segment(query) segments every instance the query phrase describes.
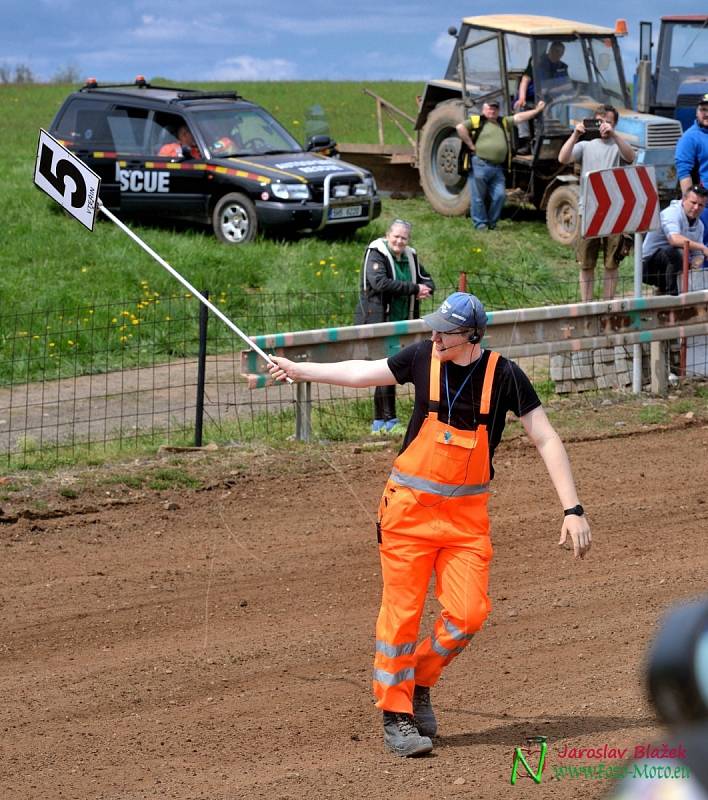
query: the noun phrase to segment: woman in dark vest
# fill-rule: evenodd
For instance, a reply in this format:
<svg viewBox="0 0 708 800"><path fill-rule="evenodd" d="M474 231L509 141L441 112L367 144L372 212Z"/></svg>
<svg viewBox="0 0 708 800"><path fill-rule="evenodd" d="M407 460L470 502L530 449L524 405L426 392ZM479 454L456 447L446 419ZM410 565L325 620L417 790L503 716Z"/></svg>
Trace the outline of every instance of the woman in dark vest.
<svg viewBox="0 0 708 800"><path fill-rule="evenodd" d="M375 240L368 245L363 261L360 278L360 295L355 314L355 325L412 319L419 318L419 300L431 295L435 287L433 280L419 261L416 251L409 245L411 224L397 218L390 225L385 236ZM385 433L394 432L397 425L395 386L381 386L374 390L374 420L372 424L372 433Z"/></svg>

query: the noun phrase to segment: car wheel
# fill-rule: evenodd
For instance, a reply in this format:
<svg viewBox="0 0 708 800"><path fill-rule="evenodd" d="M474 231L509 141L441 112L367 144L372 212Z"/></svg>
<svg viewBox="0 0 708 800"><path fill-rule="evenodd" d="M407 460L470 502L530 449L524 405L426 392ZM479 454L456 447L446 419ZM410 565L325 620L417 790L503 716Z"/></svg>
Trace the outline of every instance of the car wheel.
<svg viewBox="0 0 708 800"><path fill-rule="evenodd" d="M546 208L546 221L548 230L552 239L562 244L572 245L576 243L579 233L579 213L578 209L579 195L577 186L562 185L553 190L548 200Z"/></svg>
<svg viewBox="0 0 708 800"><path fill-rule="evenodd" d="M221 241L227 244L242 244L252 241L256 236L258 225L255 207L252 201L244 195L239 193L231 193L224 196L217 202L212 214L212 224L215 235Z"/></svg>

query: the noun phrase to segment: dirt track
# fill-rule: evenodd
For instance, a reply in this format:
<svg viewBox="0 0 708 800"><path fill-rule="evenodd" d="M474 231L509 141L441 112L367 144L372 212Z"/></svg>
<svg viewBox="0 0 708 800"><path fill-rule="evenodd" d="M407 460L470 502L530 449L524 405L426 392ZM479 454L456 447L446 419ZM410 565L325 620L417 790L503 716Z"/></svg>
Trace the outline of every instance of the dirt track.
<svg viewBox="0 0 708 800"><path fill-rule="evenodd" d="M373 634L380 588L373 514L393 451L354 454L351 447L323 451L331 463L297 452L286 463L271 456L245 468L224 454L204 491L149 493L124 491L114 506L104 491L49 503L70 513L12 522L7 505L1 527L0 649L2 710L0 794L5 800L51 798L166 798L224 800L239 798L399 798L600 797L607 786L602 781L553 779L550 768L538 787L527 778L509 786L513 748L535 733L548 736L551 767L562 745L630 747L663 735L643 695L640 666L660 613L673 601L705 591L708 428L701 426L568 446L594 532L594 551L582 564L556 547L560 516L550 483L534 450L519 439L503 445L498 452L493 509L495 554L491 590L494 608L488 624L446 674L433 695L442 729L433 757L403 761L383 752L379 717L369 697ZM430 601L426 621L431 623L436 603Z"/></svg>

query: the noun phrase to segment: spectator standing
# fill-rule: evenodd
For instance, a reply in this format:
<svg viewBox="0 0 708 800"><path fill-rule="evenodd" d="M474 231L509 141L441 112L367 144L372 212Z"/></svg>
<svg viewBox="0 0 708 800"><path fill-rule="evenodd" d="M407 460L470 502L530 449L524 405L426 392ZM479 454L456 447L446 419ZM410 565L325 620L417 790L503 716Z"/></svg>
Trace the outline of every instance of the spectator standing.
<svg viewBox="0 0 708 800"><path fill-rule="evenodd" d="M660 214L661 228L657 231L650 231L645 238L642 251L643 263L643 282L658 287L658 294L679 295L678 279L683 267L683 246L688 241L689 249L689 257L694 268L699 267L708 256L708 248L704 243L705 229L700 215L705 211L708 191L701 186L694 186L685 191L682 200L674 200Z"/></svg>
<svg viewBox="0 0 708 800"><path fill-rule="evenodd" d="M582 198L585 181L589 172L631 164L635 159L634 149L614 131L620 114L612 105L601 105L595 110L594 119L599 121L599 138L589 140L580 140L587 133L582 121L578 124L559 152L558 158L561 164L579 163L581 169L579 217L578 225L581 230ZM610 299L615 295L619 264L625 254L622 234L588 239L578 236L577 259L580 265L580 296L582 302L591 302L593 297L595 270L597 258L601 248L604 253L603 299Z"/></svg>
<svg viewBox="0 0 708 800"><path fill-rule="evenodd" d="M675 155L677 174L683 194L693 185L699 183L704 187L708 189L708 92L700 98L696 111L696 119L693 125L682 135L677 144ZM702 220L704 228L704 243L708 245L708 208L702 213Z"/></svg>
<svg viewBox="0 0 708 800"><path fill-rule="evenodd" d="M478 230L493 230L499 220L505 199L506 180L504 166L510 162L512 152L511 139L511 127L533 118L543 111L545 104L542 100L531 110L500 117L500 106L498 100L489 100L483 104L481 115L473 115L467 120L456 126L457 133L462 141L472 153L471 166L468 179L471 199L471 216L474 227Z"/></svg>
<svg viewBox="0 0 708 800"><path fill-rule="evenodd" d="M411 223L396 218L390 225L385 236L372 241L366 249L360 273L360 294L354 320L357 325L419 318L419 301L431 295L435 288L434 281L419 261L415 249L410 246ZM392 433L399 423L396 412L395 385L377 386L374 393L374 419L372 425L372 433Z"/></svg>

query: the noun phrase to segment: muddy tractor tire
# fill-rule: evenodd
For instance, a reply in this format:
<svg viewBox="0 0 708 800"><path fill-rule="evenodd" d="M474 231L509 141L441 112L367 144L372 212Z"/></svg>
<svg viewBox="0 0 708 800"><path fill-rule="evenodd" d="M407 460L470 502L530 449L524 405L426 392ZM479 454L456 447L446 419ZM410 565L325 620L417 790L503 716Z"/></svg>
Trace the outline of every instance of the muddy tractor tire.
<svg viewBox="0 0 708 800"><path fill-rule="evenodd" d="M431 205L438 213L448 216L457 216L466 214L469 210L470 202L466 176L461 176L458 171L458 164L461 142L455 129L457 125L465 119L464 107L461 101L449 100L438 105L429 115L421 131L419 153L419 164L420 182L426 197Z"/></svg>
<svg viewBox="0 0 708 800"><path fill-rule="evenodd" d="M575 185L560 185L551 193L546 206L546 221L548 230L552 239L562 244L574 246L578 239L580 232L579 203L579 188Z"/></svg>

